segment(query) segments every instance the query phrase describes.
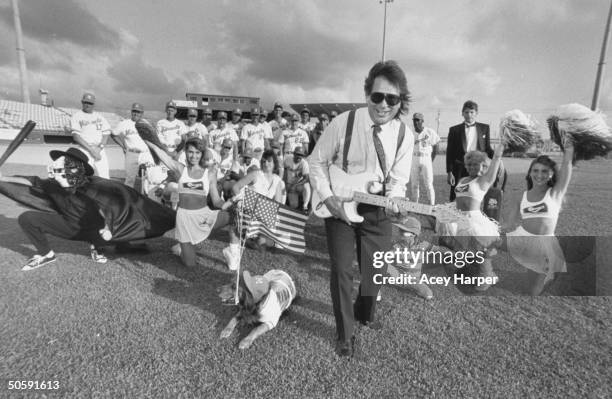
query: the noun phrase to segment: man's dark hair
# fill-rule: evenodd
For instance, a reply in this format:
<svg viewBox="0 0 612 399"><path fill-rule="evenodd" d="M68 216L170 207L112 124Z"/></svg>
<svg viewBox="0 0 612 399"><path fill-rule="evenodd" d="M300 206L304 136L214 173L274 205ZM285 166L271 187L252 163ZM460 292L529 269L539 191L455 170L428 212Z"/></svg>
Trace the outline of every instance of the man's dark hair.
<svg viewBox="0 0 612 399"><path fill-rule="evenodd" d="M396 61L390 60L386 61L382 61L375 64L370 70L368 75L365 80L364 87L365 94L369 96L372 92L374 81L377 77L382 76L392 83L397 85L400 94L401 104L398 115L399 117L399 113L403 114L407 114L409 110L410 94L407 85L407 80L405 74Z"/></svg>
<svg viewBox="0 0 612 399"><path fill-rule="evenodd" d="M463 105L462 110L462 112L466 110L467 109L474 110L474 111L478 112L478 104L475 102L471 100L467 100Z"/></svg>

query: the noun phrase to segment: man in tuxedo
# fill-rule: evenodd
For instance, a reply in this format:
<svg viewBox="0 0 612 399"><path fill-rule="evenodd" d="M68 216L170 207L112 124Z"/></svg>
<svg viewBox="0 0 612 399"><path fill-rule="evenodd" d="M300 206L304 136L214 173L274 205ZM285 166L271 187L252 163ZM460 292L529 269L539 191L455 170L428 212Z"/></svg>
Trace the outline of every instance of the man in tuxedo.
<svg viewBox="0 0 612 399"><path fill-rule="evenodd" d="M447 182L451 185L450 194L450 201L454 201L455 197L455 186L460 179L468 175L463 162L464 156L469 151L477 150L486 153L489 158L492 158L493 152L490 143L490 134L489 125L476 122L476 117L478 113L478 104L468 99L464 104L462 110L462 114L464 118L464 123L451 127L449 130L446 155L446 166L448 177ZM502 163L499 169L498 175L492 187L488 190L482 202L483 212L490 218L500 221L502 200L507 174Z"/></svg>
<svg viewBox="0 0 612 399"><path fill-rule="evenodd" d="M450 128L447 141L446 160L447 181L450 186L450 201L455 201L455 186L460 179L468 175L464 165L464 157L467 152L476 150L486 153L490 159L493 155L493 150L490 144L490 132L489 125L477 122L475 121L478 114L478 104L473 101L469 100L463 104L462 113L464 122Z"/></svg>

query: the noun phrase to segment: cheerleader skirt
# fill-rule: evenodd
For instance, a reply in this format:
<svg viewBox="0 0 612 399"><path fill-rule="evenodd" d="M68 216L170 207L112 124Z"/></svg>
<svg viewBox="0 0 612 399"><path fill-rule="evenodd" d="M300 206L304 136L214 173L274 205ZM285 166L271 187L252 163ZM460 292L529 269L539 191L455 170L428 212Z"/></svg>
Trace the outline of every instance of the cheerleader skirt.
<svg viewBox="0 0 612 399"><path fill-rule="evenodd" d="M179 207L177 211L176 220L176 239L181 243L190 243L196 245L208 238L216 222L220 210L212 210L208 207L192 210L184 209Z"/></svg>
<svg viewBox="0 0 612 399"><path fill-rule="evenodd" d="M445 236L456 237L458 242L466 249L473 249L474 246L485 248L489 248L498 242L500 238L499 230L499 226L497 222L489 218L478 209L473 211L460 211L462 217L458 220L445 220L437 222L436 230L440 236Z"/></svg>
<svg viewBox="0 0 612 399"><path fill-rule="evenodd" d="M562 250L556 237L552 235L535 235L528 232L520 225L515 231L507 233L507 245L508 251L515 260L523 266L535 272L549 276L556 272L566 272L566 262Z"/></svg>

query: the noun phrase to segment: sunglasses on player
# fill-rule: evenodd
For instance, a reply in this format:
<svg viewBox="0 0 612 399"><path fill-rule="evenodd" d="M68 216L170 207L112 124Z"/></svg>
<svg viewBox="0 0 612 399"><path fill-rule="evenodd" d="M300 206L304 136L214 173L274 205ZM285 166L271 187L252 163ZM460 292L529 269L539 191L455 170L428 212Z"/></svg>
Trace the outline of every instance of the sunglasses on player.
<svg viewBox="0 0 612 399"><path fill-rule="evenodd" d="M379 104L384 100L390 106L394 106L401 102L400 96L394 94L375 92L374 92L370 94L370 100L375 104Z"/></svg>

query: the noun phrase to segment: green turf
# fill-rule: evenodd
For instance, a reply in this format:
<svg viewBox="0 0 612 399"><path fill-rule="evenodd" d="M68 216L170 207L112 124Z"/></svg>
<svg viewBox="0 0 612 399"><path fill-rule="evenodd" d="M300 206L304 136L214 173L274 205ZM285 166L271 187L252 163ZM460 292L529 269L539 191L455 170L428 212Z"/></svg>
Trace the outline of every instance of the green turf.
<svg viewBox="0 0 612 399"><path fill-rule="evenodd" d="M117 256L109 251L110 262L102 266L89 260L87 244L52 239L58 262L27 274L19 269L34 251L14 219L23 209L0 197L0 357L0 376L5 386L0 387L0 397L16 396L5 389L8 380L59 380L63 397L254 397L392 397L609 398L612 394L611 297L546 296L535 298L519 295L525 288L524 270L499 254L494 265L502 281L484 294L465 294L454 287L432 286L435 298L428 303L404 289L385 287L378 314L385 328L378 332L362 329L357 332L364 360L339 359L333 352L334 326L328 283L329 268L321 222L311 218L307 231L308 252L303 256L263 253L247 249L241 266L259 274L274 267L288 271L298 283L300 297L275 329L261 338L246 352L236 347L245 330L222 342L217 336L234 311L232 307L221 305L217 289L234 279L222 261L221 249L225 246L226 234L217 236L202 247L202 264L193 270L185 269L169 251L173 241L163 238L148 241L152 252L143 256ZM558 227L559 234L609 236L610 161L594 161L577 166ZM506 203L520 195L525 163L513 164ZM41 171L7 164L2 172L30 174ZM448 196L443 176L435 176L438 199ZM441 265L428 265L423 270L430 275L447 275ZM568 288L567 276L555 282L547 294ZM612 246L600 244L599 264L609 266L602 258ZM591 270L594 264L592 257L579 263Z"/></svg>

